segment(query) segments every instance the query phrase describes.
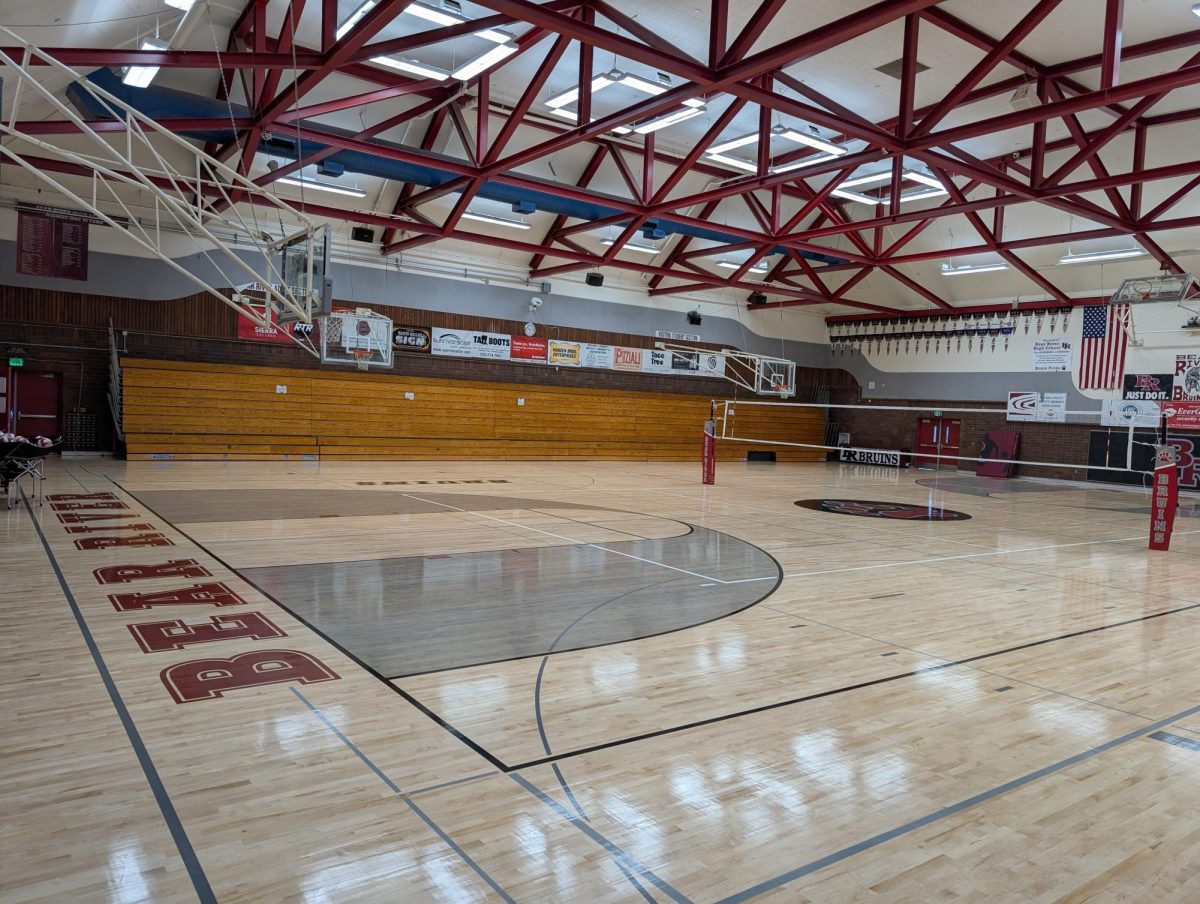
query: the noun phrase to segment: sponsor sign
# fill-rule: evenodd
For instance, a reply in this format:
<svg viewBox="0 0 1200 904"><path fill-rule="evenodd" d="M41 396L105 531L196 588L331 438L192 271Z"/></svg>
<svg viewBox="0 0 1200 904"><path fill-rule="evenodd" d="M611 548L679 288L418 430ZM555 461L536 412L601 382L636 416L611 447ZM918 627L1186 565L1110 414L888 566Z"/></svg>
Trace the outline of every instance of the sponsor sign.
<svg viewBox="0 0 1200 904"><path fill-rule="evenodd" d="M548 362L552 365L578 367L581 363L581 348L579 343L556 340L551 340L548 344Z"/></svg>
<svg viewBox="0 0 1200 904"><path fill-rule="evenodd" d="M613 346L593 343L584 343L580 345L581 362L582 366L592 368L613 369L615 357Z"/></svg>
<svg viewBox="0 0 1200 904"><path fill-rule="evenodd" d="M689 374L699 372L699 352L669 352L670 358L670 368L671 372Z"/></svg>
<svg viewBox="0 0 1200 904"><path fill-rule="evenodd" d="M620 347L614 347L613 369L621 371L630 371L643 372L643 358L644 350L640 348Z"/></svg>
<svg viewBox="0 0 1200 904"><path fill-rule="evenodd" d="M1088 480L1132 484L1142 488L1147 474L1155 469L1155 448L1160 442L1155 432L1135 432L1131 467L1132 471L1108 471L1092 470L1103 466L1126 467L1127 447L1125 436L1115 437L1107 430L1093 430L1090 437L1088 461ZM1178 484L1181 488L1200 489L1200 436L1168 434L1167 444L1175 450Z"/></svg>
<svg viewBox="0 0 1200 904"><path fill-rule="evenodd" d="M654 333L656 338L673 340L678 341L682 341L699 342L701 339L700 335L678 332L658 330Z"/></svg>
<svg viewBox="0 0 1200 904"><path fill-rule="evenodd" d="M509 360L511 339L507 334L483 333L467 330L437 328L433 330L431 348L433 354L440 355L494 360Z"/></svg>
<svg viewBox="0 0 1200 904"><path fill-rule="evenodd" d="M1182 354L1176 356L1176 364L1173 383L1172 399L1178 401L1200 400L1200 355L1194 354Z"/></svg>
<svg viewBox="0 0 1200 904"><path fill-rule="evenodd" d="M643 351L643 372L652 373L671 373L671 352L655 349L647 349Z"/></svg>
<svg viewBox="0 0 1200 904"><path fill-rule="evenodd" d="M269 320L271 325L267 326L261 325L244 316L237 316L237 334L239 339L262 342L279 343L292 343L286 332L290 331L296 336L308 336L315 344L319 344L319 334L315 323L306 324L299 322L294 322L284 325L275 324L276 315L273 309L268 306L259 307L253 304L254 309Z"/></svg>
<svg viewBox="0 0 1200 904"><path fill-rule="evenodd" d="M409 352L429 352L431 344L431 333L430 328L402 325L393 327L392 338L392 345L395 350Z"/></svg>
<svg viewBox="0 0 1200 904"><path fill-rule="evenodd" d="M1034 422L1037 418L1037 411L1039 403L1039 392L1034 392L1013 391L1008 393L1007 412L1007 421L1026 422Z"/></svg>
<svg viewBox="0 0 1200 904"><path fill-rule="evenodd" d="M1173 386L1173 374L1128 374L1124 375L1123 399L1136 401L1165 400L1170 398Z"/></svg>
<svg viewBox="0 0 1200 904"><path fill-rule="evenodd" d="M1067 397L1066 393L1044 393L1040 398L1036 413L1036 420L1040 422L1065 423L1066 417Z"/></svg>
<svg viewBox="0 0 1200 904"><path fill-rule="evenodd" d="M1200 430L1200 401L1181 401L1179 402L1168 402L1162 406L1163 413L1167 415L1169 428L1189 430Z"/></svg>
<svg viewBox="0 0 1200 904"><path fill-rule="evenodd" d="M699 367L698 374L702 376L719 377L724 376L726 361L725 357L716 353L700 352L698 360Z"/></svg>
<svg viewBox="0 0 1200 904"><path fill-rule="evenodd" d="M546 363L548 352L548 343L546 339L541 337L530 337L514 335L510 337L510 356L512 360L516 360Z"/></svg>
<svg viewBox="0 0 1200 904"><path fill-rule="evenodd" d="M899 453L882 451L845 449L840 449L840 461L861 464L901 467L901 457Z"/></svg>
<svg viewBox="0 0 1200 904"><path fill-rule="evenodd" d="M1039 339L1034 341L1031 351L1031 370L1035 372L1070 372L1072 364L1072 344L1070 340L1062 339Z"/></svg>
<svg viewBox="0 0 1200 904"><path fill-rule="evenodd" d="M1153 401L1118 400L1104 400L1102 409L1101 422L1103 426L1127 427L1132 423L1137 427L1157 428L1161 416L1160 403Z"/></svg>

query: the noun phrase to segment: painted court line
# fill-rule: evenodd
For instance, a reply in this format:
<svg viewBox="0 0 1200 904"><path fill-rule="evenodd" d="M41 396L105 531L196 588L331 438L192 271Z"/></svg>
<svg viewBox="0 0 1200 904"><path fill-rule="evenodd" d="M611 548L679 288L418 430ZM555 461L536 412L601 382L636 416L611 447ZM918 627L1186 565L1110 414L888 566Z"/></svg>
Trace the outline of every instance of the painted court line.
<svg viewBox="0 0 1200 904"><path fill-rule="evenodd" d="M720 900L716 904L738 904L778 888L790 882L946 818L974 807L982 803L1137 739L1154 733L1165 726L1200 712L1198 705L1137 729L1126 734L958 802L793 869Z"/></svg>
<svg viewBox="0 0 1200 904"><path fill-rule="evenodd" d="M403 799L404 803L436 834L457 854L460 859L506 902L516 904L515 900L417 804L398 786L362 751L326 717L324 713L301 693L298 689L292 687L288 689L352 752L391 790Z"/></svg>
<svg viewBox="0 0 1200 904"><path fill-rule="evenodd" d="M21 498L99 674L138 761L141 767L201 904L214 904L218 900L208 880L197 855L123 699L120 694L99 649L40 524L35 517L27 497L21 489Z"/></svg>

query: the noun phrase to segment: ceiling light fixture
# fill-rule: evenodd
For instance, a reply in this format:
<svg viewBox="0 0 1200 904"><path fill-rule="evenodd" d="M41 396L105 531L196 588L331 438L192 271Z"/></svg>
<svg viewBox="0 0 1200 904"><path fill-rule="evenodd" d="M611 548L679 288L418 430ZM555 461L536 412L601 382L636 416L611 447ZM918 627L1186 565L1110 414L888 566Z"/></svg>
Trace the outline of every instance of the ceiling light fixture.
<svg viewBox="0 0 1200 904"><path fill-rule="evenodd" d="M481 73L518 52L519 48L514 43L498 44L498 45L453 72L453 77L462 81L466 81Z"/></svg>
<svg viewBox="0 0 1200 904"><path fill-rule="evenodd" d="M658 254L661 250L659 247L631 242L627 242L621 246L620 251L634 251L651 254ZM602 244L606 246L613 246L617 243L612 239L603 239Z"/></svg>
<svg viewBox="0 0 1200 904"><path fill-rule="evenodd" d="M1192 13L1199 17L1200 17L1200 3L1195 3L1191 9Z"/></svg>
<svg viewBox="0 0 1200 904"><path fill-rule="evenodd" d="M633 127L634 132L640 134L650 133L704 114L705 110L701 108L686 107L675 111L667 115Z"/></svg>
<svg viewBox="0 0 1200 904"><path fill-rule="evenodd" d="M828 161L847 153L847 148L826 140L815 134L803 132L780 125L771 128L771 136L788 140L824 152L819 155L806 158L798 161L769 168L770 173L781 173ZM711 146L705 153L705 158L710 161L730 166L748 172L757 172L757 165L751 161L728 156L726 152L741 147L758 143L758 133L754 132Z"/></svg>
<svg viewBox="0 0 1200 904"><path fill-rule="evenodd" d="M420 77L442 81L448 79L449 75L443 71L420 63L414 60L404 60L393 57L379 56L370 59L370 62Z"/></svg>
<svg viewBox="0 0 1200 904"><path fill-rule="evenodd" d="M189 10L197 0L164 0L166 5L175 8L185 11Z"/></svg>
<svg viewBox="0 0 1200 904"><path fill-rule="evenodd" d="M301 176L286 176L274 180L279 184L301 187L359 198L366 197L366 192L354 186L342 186Z"/></svg>
<svg viewBox="0 0 1200 904"><path fill-rule="evenodd" d="M1059 258L1059 264L1069 264L1106 261L1144 256L1148 253L1143 249L1135 248L1133 249L1118 249L1106 251L1085 252L1077 254L1069 253Z"/></svg>
<svg viewBox="0 0 1200 904"><path fill-rule="evenodd" d="M422 3L416 2L404 7L403 12L436 24L447 26L466 23L472 20L462 15L433 7ZM475 33L473 35L499 44L504 44L511 40L512 36L497 30L486 29Z"/></svg>
<svg viewBox="0 0 1200 904"><path fill-rule="evenodd" d="M122 78L123 83L132 87L145 88L149 86L159 70L159 66L131 66L126 68ZM165 51L170 48L167 43L157 39L146 38L141 41L140 50L145 51Z"/></svg>
<svg viewBox="0 0 1200 904"><path fill-rule="evenodd" d="M717 262L717 267L735 270L741 268L745 262L739 262L724 260ZM764 273L768 271L768 265L765 260L757 263L750 268L747 272Z"/></svg>
<svg viewBox="0 0 1200 904"><path fill-rule="evenodd" d="M354 28L377 4L379 0L366 0L335 30L335 38L339 40Z"/></svg>
<svg viewBox="0 0 1200 904"><path fill-rule="evenodd" d="M962 275L976 273L982 273L1000 271L1009 269L1009 264L1002 262L985 263L961 265L956 267L944 262L940 269L941 275L945 276Z"/></svg>
<svg viewBox="0 0 1200 904"><path fill-rule="evenodd" d="M889 169L880 172L850 179L839 184L838 188L830 192L834 196L866 204L890 206L891 201L890 194L876 196L847 190L851 188L890 183L893 175ZM901 202L948 195L947 189L934 176L914 170L904 170L901 176L903 180L914 182L927 187L921 190L902 193L900 197Z"/></svg>
<svg viewBox="0 0 1200 904"><path fill-rule="evenodd" d="M578 99L579 89L576 87L548 99L543 103L556 110L574 102ZM593 93L611 85L615 82L607 75L601 75L594 78L591 83ZM570 114L573 119L576 114Z"/></svg>
<svg viewBox="0 0 1200 904"><path fill-rule="evenodd" d="M780 137L805 145L833 156L840 156L847 153L846 148L823 139L818 136L797 131L793 129L785 129L774 133Z"/></svg>
<svg viewBox="0 0 1200 904"><path fill-rule="evenodd" d="M524 220L499 216L495 215L467 211L462 214L462 218L482 222L518 229L527 230L531 228L530 224Z"/></svg>

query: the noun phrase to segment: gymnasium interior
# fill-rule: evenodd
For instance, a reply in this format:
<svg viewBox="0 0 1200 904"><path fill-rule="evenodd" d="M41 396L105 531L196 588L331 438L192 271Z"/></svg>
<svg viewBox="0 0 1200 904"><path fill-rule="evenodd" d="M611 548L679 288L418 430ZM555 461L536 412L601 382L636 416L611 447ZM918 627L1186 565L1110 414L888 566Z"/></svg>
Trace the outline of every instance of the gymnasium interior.
<svg viewBox="0 0 1200 904"><path fill-rule="evenodd" d="M1196 902L1200 882L1200 460L1200 2L1153 0L3 0L0 30L0 902L186 902Z"/></svg>

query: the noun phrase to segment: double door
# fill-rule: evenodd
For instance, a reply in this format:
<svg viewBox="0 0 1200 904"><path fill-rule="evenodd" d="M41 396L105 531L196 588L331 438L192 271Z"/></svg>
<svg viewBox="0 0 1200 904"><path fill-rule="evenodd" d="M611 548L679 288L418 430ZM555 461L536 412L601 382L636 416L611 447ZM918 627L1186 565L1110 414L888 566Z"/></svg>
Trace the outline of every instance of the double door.
<svg viewBox="0 0 1200 904"><path fill-rule="evenodd" d="M914 460L918 468L936 469L940 467L949 468L957 468L958 464L957 458L960 453L960 421L937 417L923 417L918 419Z"/></svg>

